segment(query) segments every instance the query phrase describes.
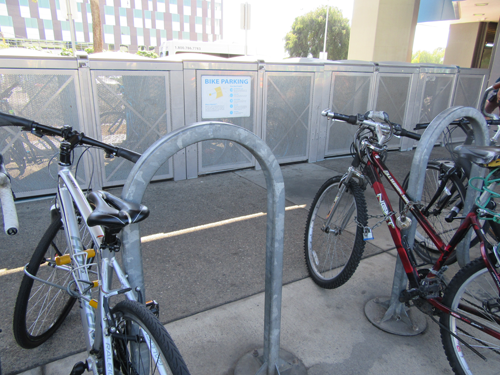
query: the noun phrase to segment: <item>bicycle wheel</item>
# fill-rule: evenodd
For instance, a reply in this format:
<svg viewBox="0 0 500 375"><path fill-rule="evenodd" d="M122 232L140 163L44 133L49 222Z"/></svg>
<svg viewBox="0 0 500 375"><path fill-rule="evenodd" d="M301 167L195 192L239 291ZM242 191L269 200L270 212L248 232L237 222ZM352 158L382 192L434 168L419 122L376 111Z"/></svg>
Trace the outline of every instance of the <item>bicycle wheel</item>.
<svg viewBox="0 0 500 375"><path fill-rule="evenodd" d="M354 181L350 181L341 199L336 203L337 207L329 226L324 228L325 221L339 190L340 176L336 176L326 181L316 194L309 212L305 234L305 257L307 268L311 277L316 284L323 288L331 289L339 287L348 281L355 271L361 259L365 245L363 238L363 227L367 225L367 208L362 188Z"/></svg>
<svg viewBox="0 0 500 375"><path fill-rule="evenodd" d="M49 339L60 326L71 310L76 300L70 296L67 292L24 275L17 298L14 312L13 327L14 337L20 346L27 349L35 348ZM28 272L36 277L58 285L66 287L72 279L70 272L59 268L55 268L55 257L69 253L68 247L60 215L58 213L40 241L27 267ZM85 249L91 248L92 240L86 226L82 224L80 228L82 244Z"/></svg>
<svg viewBox="0 0 500 375"><path fill-rule="evenodd" d="M499 297L498 289L482 258L471 262L459 271L452 280L445 291L442 303L459 314L493 330L500 333L500 320ZM500 366L500 341L476 328L472 325L467 324L449 314L442 314L440 320L441 326L441 336L444 349L449 362L455 374L498 374ZM486 358L483 359L464 344L451 335L449 331L456 335Z"/></svg>
<svg viewBox="0 0 500 375"><path fill-rule="evenodd" d="M442 240L447 244L453 236L460 224L460 220L455 220L449 223L444 220L459 201L465 201L465 189L459 177L455 174L451 174L443 190L426 213L424 213L426 217ZM425 208L435 196L446 172L450 166L441 161L430 161L427 166L422 195L421 203ZM434 264L441 254L424 230L417 224L415 236L414 250L421 259L430 264ZM453 264L456 260L456 255L454 252L448 259L446 264ZM409 173L403 183L403 190L408 188ZM400 201L400 210L404 209L404 202Z"/></svg>
<svg viewBox="0 0 500 375"><path fill-rule="evenodd" d="M135 301L126 300L117 304L112 310L116 325L116 332L113 336L112 343L114 351L115 369L115 374L133 375L158 374L189 375L187 367L180 353L171 337L152 312L143 305Z"/></svg>

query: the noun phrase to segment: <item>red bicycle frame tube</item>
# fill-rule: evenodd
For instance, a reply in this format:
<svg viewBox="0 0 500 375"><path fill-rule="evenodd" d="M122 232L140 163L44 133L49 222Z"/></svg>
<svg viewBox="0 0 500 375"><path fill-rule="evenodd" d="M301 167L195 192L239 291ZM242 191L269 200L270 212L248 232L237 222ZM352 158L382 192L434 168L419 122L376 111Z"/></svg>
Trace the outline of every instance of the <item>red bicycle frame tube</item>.
<svg viewBox="0 0 500 375"><path fill-rule="evenodd" d="M373 162L368 161L365 171L369 178L382 210L387 217L386 221L395 245L412 288L417 288L419 283L419 277L416 269L412 264L402 243L402 239L400 230L396 225L396 218L384 187L380 178L380 172L384 175L401 199L406 203L410 202L404 190L382 161L378 152L372 151L371 153ZM491 263L489 259L484 245L485 239L475 210L469 213L455 233L448 245L446 245L423 214L417 209L410 205L409 210L413 215L439 251L441 252L441 256L433 266L432 270L438 272L444 265L447 259L457 246L465 237L470 227L473 227L476 233L481 240L481 254L491 275L496 281L497 286L500 292L500 277Z"/></svg>

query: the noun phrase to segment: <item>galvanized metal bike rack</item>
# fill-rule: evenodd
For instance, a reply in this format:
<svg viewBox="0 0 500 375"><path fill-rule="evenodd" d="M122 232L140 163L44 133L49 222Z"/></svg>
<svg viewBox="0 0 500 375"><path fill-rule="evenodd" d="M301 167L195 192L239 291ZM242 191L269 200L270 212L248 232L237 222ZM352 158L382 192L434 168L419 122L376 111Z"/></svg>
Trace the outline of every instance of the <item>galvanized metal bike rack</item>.
<svg viewBox="0 0 500 375"><path fill-rule="evenodd" d="M284 184L280 167L269 147L257 136L244 128L231 124L219 122L202 122L170 133L157 141L143 154L130 173L122 192L122 198L129 201L140 203L147 187L157 170L172 156L186 147L202 141L216 139L227 140L237 142L251 152L262 168L267 184L267 219L265 297L264 342L263 363L257 374L277 375L284 362L279 359L280 341L283 255L285 199ZM136 223L125 227L123 234L123 264L131 285L139 286L144 292L144 283L141 252L139 227Z"/></svg>
<svg viewBox="0 0 500 375"><path fill-rule="evenodd" d="M471 122L476 145L489 145L489 130L483 115L476 109L469 107L452 107L445 110L435 117L424 132L421 139L418 143L412 163L411 168L407 193L414 201L419 202L422 196L425 174L428 161L433 148L442 133L451 122L459 118L465 117ZM413 310L407 309L405 305L399 301L399 296L402 290L406 289L408 280L401 261L398 256L395 271L391 297L387 299L374 298L365 305L365 313L367 317L374 325L383 330L390 333L406 336L416 335L421 333L426 329L427 323L425 315L417 313L413 315ZM471 235L470 232L457 248L457 258L460 266L462 267L469 262L469 246ZM479 192L473 189L467 189L466 197L463 212L469 212ZM412 225L409 229L402 231L402 235L407 236L409 247L413 247L417 222L412 216ZM473 165L470 177L484 176L484 169Z"/></svg>

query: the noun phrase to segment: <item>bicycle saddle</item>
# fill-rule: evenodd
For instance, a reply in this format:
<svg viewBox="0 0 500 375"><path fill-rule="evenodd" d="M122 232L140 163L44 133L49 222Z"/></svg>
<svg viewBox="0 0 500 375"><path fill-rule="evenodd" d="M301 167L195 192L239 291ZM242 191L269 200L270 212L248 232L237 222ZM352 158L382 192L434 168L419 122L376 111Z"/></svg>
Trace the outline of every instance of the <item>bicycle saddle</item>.
<svg viewBox="0 0 500 375"><path fill-rule="evenodd" d="M454 151L457 155L483 167L491 168L495 168L500 166L500 147L494 146L479 146L463 145L455 148Z"/></svg>
<svg viewBox="0 0 500 375"><path fill-rule="evenodd" d="M89 194L88 199L95 207L94 211L90 214L87 220L88 227L91 227L99 225L111 229L121 229L129 224L140 222L149 216L149 209L143 205L131 202L127 202L105 191L97 191Z"/></svg>

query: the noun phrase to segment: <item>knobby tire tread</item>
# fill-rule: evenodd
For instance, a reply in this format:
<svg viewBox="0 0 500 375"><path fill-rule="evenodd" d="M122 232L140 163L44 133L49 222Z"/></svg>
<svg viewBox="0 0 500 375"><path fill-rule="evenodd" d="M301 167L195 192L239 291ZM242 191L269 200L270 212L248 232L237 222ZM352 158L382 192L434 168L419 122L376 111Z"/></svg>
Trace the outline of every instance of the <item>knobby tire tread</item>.
<svg viewBox="0 0 500 375"><path fill-rule="evenodd" d="M352 277L358 266L364 253L365 243L363 236L363 232L362 228L358 227L356 233L350 258L342 271L332 279L328 280L319 279L315 274L310 263L308 240L311 221L314 210L324 192L332 185L340 183L341 176L336 176L326 181L321 187L316 194L311 205L308 215L306 226L304 242L305 258L306 265L310 276L315 283L319 286L326 289L332 289L337 288L343 285ZM344 193L342 200L346 198L346 193L351 192L355 200L357 210L355 214L359 223L366 226L368 222L368 218L367 207L364 192L356 181L351 180L348 184L348 188Z"/></svg>

